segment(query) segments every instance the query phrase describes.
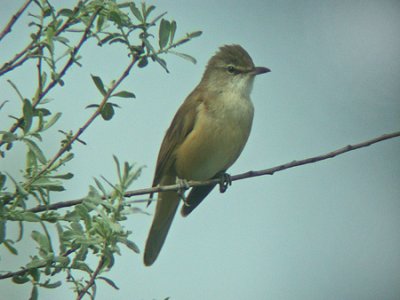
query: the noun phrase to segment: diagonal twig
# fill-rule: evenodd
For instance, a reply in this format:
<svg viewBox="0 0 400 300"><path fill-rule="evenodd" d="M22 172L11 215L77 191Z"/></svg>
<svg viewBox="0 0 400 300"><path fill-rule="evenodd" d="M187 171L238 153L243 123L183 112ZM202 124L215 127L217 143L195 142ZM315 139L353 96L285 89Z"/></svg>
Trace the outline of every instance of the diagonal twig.
<svg viewBox="0 0 400 300"><path fill-rule="evenodd" d="M21 7L11 18L4 29L2 31L0 34L0 41L9 33L11 32L12 28L15 23L26 9L30 4L33 0L27 0Z"/></svg>

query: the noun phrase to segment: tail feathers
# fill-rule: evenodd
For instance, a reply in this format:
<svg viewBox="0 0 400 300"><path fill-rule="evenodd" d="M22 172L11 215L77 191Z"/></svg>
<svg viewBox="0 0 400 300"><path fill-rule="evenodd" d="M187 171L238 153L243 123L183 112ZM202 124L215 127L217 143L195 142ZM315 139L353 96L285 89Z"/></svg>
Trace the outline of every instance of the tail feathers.
<svg viewBox="0 0 400 300"><path fill-rule="evenodd" d="M160 193L157 202L155 214L146 243L144 255L144 264L148 266L152 265L157 258L165 241L166 238L179 204L179 197L177 193L172 191L173 192L166 192ZM165 182L162 184L172 184L169 182Z"/></svg>

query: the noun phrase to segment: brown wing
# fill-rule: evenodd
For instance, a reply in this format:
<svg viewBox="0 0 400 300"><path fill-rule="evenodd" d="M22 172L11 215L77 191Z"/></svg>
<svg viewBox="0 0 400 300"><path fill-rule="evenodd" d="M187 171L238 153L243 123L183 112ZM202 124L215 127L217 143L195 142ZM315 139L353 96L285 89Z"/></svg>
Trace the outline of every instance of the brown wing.
<svg viewBox="0 0 400 300"><path fill-rule="evenodd" d="M160 182L162 177L166 174L174 173L173 168L175 161L175 153L178 146L183 143L185 138L192 130L196 121L197 111L198 106L202 102L201 98L194 96L202 93L196 93L196 88L186 99L175 115L167 131L162 143L158 156L154 178L153 182L153 186L157 186Z"/></svg>

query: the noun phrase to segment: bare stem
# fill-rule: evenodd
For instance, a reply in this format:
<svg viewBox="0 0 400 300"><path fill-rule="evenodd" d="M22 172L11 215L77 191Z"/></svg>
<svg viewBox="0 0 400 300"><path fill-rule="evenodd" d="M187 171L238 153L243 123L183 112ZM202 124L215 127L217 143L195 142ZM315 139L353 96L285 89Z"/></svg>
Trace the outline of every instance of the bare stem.
<svg viewBox="0 0 400 300"><path fill-rule="evenodd" d="M12 28L15 23L26 9L30 4L33 1L31 0L27 0L21 7L11 18L4 29L3 30L0 34L0 42L10 31L11 33Z"/></svg>
<svg viewBox="0 0 400 300"><path fill-rule="evenodd" d="M369 146L376 143L393 138L400 137L400 131L399 131L383 135L360 143L346 146L322 155L312 157L300 160L296 160L270 168L256 171L250 171L232 176L231 179L233 181L265 175L273 175L274 173L303 165L309 164L335 157L344 153ZM161 192L182 190L182 185L176 184L175 185L161 186L130 191L125 193L123 197L128 197ZM74 206L83 202L83 199L76 199L52 204L47 206L45 205L40 205L28 210L31 212L40 212L48 210L56 210L62 208ZM212 180L200 181L192 181L188 182L187 189L191 187L212 185L220 182L220 179L210 179Z"/></svg>
<svg viewBox="0 0 400 300"><path fill-rule="evenodd" d="M88 291L95 283L95 281L97 277L104 265L105 260L104 257L105 256L102 256L97 266L96 270L92 273L90 278L89 280L82 290L80 290L76 299L79 300L80 300L85 296Z"/></svg>

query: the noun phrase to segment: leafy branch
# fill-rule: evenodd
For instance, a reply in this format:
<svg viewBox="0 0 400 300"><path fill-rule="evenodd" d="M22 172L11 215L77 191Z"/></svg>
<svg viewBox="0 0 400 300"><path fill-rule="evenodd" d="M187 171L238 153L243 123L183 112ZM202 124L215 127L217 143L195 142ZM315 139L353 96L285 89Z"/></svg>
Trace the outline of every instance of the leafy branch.
<svg viewBox="0 0 400 300"><path fill-rule="evenodd" d="M200 35L200 32L187 34L183 39L175 41L176 22L164 20L166 12L153 17L155 6L142 3L139 7L133 2L118 2L114 0L81 0L72 8L56 8L47 0L26 1L0 33L1 47L14 24L28 7L34 11L29 13L31 32L31 40L10 59L0 65L0 77L8 73L10 77L17 68L25 68L24 72L31 72L36 80L36 91L29 97L11 78L7 80L21 104L21 110L10 114L12 121L8 130L0 130L0 159L11 159L6 153L13 150L14 143L22 142L25 147L25 169L0 171L0 244L12 255L18 255L18 242L23 239L29 223L35 223L41 226L41 230L32 230L30 237L37 247L37 253L30 256L30 260L17 271L1 272L0 279L10 278L14 284L32 283L31 299L38 299L39 288L58 288L62 281L53 282L53 276L59 273L66 274L65 281L73 285L78 300L87 295L94 299L98 279L117 289L116 283L102 274L113 267L116 255L120 255L120 246L126 247L135 253L140 253L137 245L129 239L130 233L122 224L129 214L142 212L125 201L124 195L140 174L141 168L127 162L122 164L114 157L118 179L115 184L104 178L89 186L87 195L69 211L47 210L38 212L28 211L35 205L46 207L52 205L53 195L65 191L64 182L73 178L74 174L60 171L74 156L73 146L78 142L85 144L80 138L100 115L107 122L116 115L115 108L120 108L119 104L111 102L116 98L135 98L133 91L117 90L129 75L134 67L145 68L150 61L158 63L166 70L166 62L160 55L169 54L171 49ZM123 67L119 76L106 85L99 75L92 75L91 79L101 95L99 102L88 106L94 109L83 124L74 131L58 130L64 135L58 150L48 159L43 150L45 133L55 125L62 116L62 112L51 112L46 106L50 92L59 87L67 88L65 78L75 65L83 67L82 49L90 39L96 39L99 46L124 45L128 62ZM10 238L7 231L9 222L18 224L18 238ZM98 258L97 266L93 270L87 260L89 256ZM50 226L56 228L58 241L54 242L53 235ZM7 109L7 100L0 104L0 113ZM165 24L174 24L166 29ZM158 36L152 32L156 28ZM59 250L53 248L57 243ZM154 46L156 40L159 46Z"/></svg>

